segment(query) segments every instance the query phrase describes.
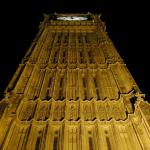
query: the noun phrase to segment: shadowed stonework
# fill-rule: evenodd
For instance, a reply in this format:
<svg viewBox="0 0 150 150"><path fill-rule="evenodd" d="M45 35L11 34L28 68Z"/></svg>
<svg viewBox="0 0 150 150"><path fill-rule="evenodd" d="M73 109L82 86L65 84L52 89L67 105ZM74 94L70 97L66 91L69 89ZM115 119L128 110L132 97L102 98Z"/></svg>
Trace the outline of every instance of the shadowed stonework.
<svg viewBox="0 0 150 150"><path fill-rule="evenodd" d="M39 32L33 41L30 47L5 91L5 96L0 102L0 149L5 150L95 150L146 150L150 150L150 104L144 100L144 95L140 90L114 46L106 31L105 23L101 20L99 15L89 13L85 14L56 14L44 15L44 19L39 26Z"/></svg>

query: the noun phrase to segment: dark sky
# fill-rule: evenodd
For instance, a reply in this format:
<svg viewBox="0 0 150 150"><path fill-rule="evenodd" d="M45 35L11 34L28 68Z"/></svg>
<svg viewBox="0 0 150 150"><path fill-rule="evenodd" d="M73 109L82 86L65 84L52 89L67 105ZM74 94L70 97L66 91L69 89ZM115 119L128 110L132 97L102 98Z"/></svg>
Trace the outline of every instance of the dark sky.
<svg viewBox="0 0 150 150"><path fill-rule="evenodd" d="M144 3L144 1L135 2L129 1L124 1L120 0L119 2L112 0L108 1L108 0L69 0L33 0L28 2L27 0L18 2L14 0L9 2L10 1L6 0L5 3L1 4L2 9L1 10L1 23L0 34L1 38L0 61L0 93L1 95L12 77L18 65L28 49L30 45L38 30L39 23L43 18L42 13L64 12L65 13L70 12L87 13L85 12L98 13L102 13L102 19L105 21L108 33L114 43L120 54L130 71L143 93L145 93L147 99L150 99L150 88L149 55L150 48L149 27L149 23L150 15L148 15L148 4Z"/></svg>

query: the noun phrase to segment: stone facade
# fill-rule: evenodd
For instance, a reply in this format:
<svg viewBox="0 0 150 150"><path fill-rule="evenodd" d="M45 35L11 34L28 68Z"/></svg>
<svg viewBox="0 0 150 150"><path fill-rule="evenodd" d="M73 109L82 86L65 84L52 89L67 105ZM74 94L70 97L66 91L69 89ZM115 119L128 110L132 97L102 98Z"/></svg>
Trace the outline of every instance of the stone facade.
<svg viewBox="0 0 150 150"><path fill-rule="evenodd" d="M150 104L144 100L144 95L140 90L112 42L107 33L105 25L98 15L88 13L86 14L59 14L45 15L43 22L39 25L39 32L33 41L25 56L19 65L17 70L5 91L4 97L0 102L0 149L5 150L118 150L150 150ZM88 18L84 20L77 19L73 20L57 19L57 17L70 17L74 15L78 17L82 16Z"/></svg>

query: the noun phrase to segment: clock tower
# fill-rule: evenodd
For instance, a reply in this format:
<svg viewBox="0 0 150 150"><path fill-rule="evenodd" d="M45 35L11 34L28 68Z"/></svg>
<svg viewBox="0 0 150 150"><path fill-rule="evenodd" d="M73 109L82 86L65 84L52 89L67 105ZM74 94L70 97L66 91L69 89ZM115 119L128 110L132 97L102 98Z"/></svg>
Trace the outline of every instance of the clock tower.
<svg viewBox="0 0 150 150"><path fill-rule="evenodd" d="M85 14L56 14L44 15L44 20L39 26L39 31L28 50L26 54L20 63L12 79L6 89L4 94L4 98L0 101L0 149L5 150L118 150L150 150L150 104L144 99L144 95L140 90L129 71L125 63L117 51L113 43L107 33L105 23L101 20L99 15L89 13Z"/></svg>

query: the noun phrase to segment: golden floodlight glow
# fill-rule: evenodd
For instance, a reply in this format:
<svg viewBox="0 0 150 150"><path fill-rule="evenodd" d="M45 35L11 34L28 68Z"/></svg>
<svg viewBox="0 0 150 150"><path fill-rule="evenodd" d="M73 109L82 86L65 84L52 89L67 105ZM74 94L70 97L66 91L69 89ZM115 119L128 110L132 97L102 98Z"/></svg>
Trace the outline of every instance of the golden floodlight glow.
<svg viewBox="0 0 150 150"><path fill-rule="evenodd" d="M105 23L101 20L99 15L89 13L85 14L55 14L45 15L43 21L39 27L39 31L36 36L5 91L4 97L0 102L0 150L150 150L150 104L145 100L144 95L139 88L123 60L120 56L112 41L109 37L106 31Z"/></svg>

